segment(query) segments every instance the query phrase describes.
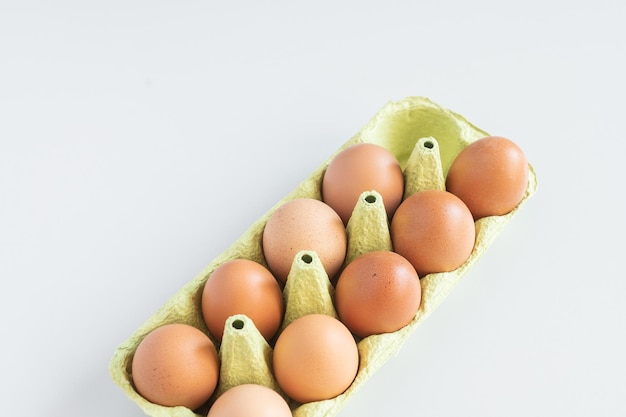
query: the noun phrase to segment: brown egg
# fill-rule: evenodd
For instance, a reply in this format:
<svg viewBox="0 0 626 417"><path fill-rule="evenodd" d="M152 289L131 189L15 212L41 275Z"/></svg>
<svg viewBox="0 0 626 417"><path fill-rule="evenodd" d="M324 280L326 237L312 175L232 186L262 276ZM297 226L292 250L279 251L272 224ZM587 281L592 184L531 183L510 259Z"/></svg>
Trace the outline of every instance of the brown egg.
<svg viewBox="0 0 626 417"><path fill-rule="evenodd" d="M132 379L138 393L150 402L165 406L184 406L193 410L204 404L214 392L218 381L219 373L219 363L217 351L211 340L200 330L192 326L184 324L168 324L157 328L149 333L139 344L134 355L132 363Z"/></svg>
<svg viewBox="0 0 626 417"><path fill-rule="evenodd" d="M475 220L488 216L506 214L518 205L525 193L528 183L529 169L527 160L522 150L512 141L503 137L489 136L478 140L470 144L461 151L451 164L446 180L446 189L463 200L470 210Z"/></svg>
<svg viewBox="0 0 626 417"><path fill-rule="evenodd" d="M211 407L208 413L207 417L250 417L254 416L263 417L292 417L291 411L285 399L275 391L265 386L253 384L242 384L229 389L218 398Z"/></svg>
<svg viewBox="0 0 626 417"><path fill-rule="evenodd" d="M354 338L346 326L337 319L330 316L319 314L313 314L300 317L289 324L279 336L275 345L273 355L273 368L276 379L282 390L291 398L301 403L323 400L333 398L341 394L351 385L357 374L359 363L359 354Z"/></svg>
<svg viewBox="0 0 626 417"><path fill-rule="evenodd" d="M446 191L440 190L428 190L418 192L405 199L398 208L391 222L390 232L394 251L405 257L413 266L421 278L430 273L452 271L464 263L472 252L475 241L475 226L471 213L465 204L456 196Z"/></svg>
<svg viewBox="0 0 626 417"><path fill-rule="evenodd" d="M382 197L388 218L391 218L402 199L404 190L404 179L402 170L399 163L394 155L384 147L373 143L360 143L348 147L341 151L332 159L324 173L322 184L322 199L338 213L346 225L362 192L376 190Z"/></svg>
<svg viewBox="0 0 626 417"><path fill-rule="evenodd" d="M280 286L275 278L267 268L257 262L246 259L235 259L226 262L217 267L211 274L204 286L201 302L203 318L210 332L216 339L221 341L223 335L225 323L228 317L237 314L244 314L251 319L258 330L268 341L274 336L282 322L284 311L284 303Z"/></svg>
<svg viewBox="0 0 626 417"><path fill-rule="evenodd" d="M361 337L366 337L373 334L393 332L405 326L415 317L421 302L421 284L416 270L407 259L397 253L389 251L373 251L362 255L353 260L341 273L336 286L335 295L336 308L340 319L353 333Z"/></svg>
<svg viewBox="0 0 626 417"><path fill-rule="evenodd" d="M298 198L287 202L279 207L270 215L265 226L262 239L263 253L270 269L279 281L285 283L295 257L300 250L308 250L315 251L320 259L329 278L333 279L341 267L346 256L347 244L347 234L343 223L337 213L329 206L323 202L312 198Z"/></svg>

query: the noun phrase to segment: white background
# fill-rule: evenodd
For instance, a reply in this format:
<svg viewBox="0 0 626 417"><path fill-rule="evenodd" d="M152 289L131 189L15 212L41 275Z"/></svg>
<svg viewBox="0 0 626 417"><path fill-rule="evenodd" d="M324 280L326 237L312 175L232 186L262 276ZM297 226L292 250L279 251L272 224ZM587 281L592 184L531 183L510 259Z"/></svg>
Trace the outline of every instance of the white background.
<svg viewBox="0 0 626 417"><path fill-rule="evenodd" d="M143 416L143 412L112 382L107 367L114 350L163 303L356 132L388 101L419 94L459 113L490 133L508 136L523 148L538 174L539 189L459 286L340 413L341 417L394 415L445 416L626 416L625 274L624 120L626 107L624 1L447 2L426 0L377 2L292 2L212 1L2 2L0 6L0 286L2 415Z"/></svg>

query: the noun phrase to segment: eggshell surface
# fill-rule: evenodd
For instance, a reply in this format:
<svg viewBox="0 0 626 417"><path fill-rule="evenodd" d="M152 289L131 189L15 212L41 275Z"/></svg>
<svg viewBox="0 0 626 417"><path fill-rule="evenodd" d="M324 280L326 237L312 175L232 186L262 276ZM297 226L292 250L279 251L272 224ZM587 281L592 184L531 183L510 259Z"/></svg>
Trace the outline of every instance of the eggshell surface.
<svg viewBox="0 0 626 417"><path fill-rule="evenodd" d="M356 376L359 364L359 355L355 339L345 325L333 317L321 314L310 314L301 317L290 323L278 337L273 354L273 369L277 382L288 396L301 403L324 400L336 397L345 391L352 383Z"/></svg>
<svg viewBox="0 0 626 417"><path fill-rule="evenodd" d="M276 333L282 321L284 313L284 303L280 286L275 278L267 268L257 262L247 259L233 259L222 264L213 271L204 286L201 303L203 318L211 334L221 341L224 331L224 326L227 318L236 314L244 314L250 318L264 338L269 341Z"/></svg>
<svg viewBox="0 0 626 417"><path fill-rule="evenodd" d="M219 361L217 351L212 341L200 330L192 326L184 324L167 324L153 330L141 341L136 350L132 363L132 372L133 382L137 391L145 398L154 403L166 406L184 406L193 410L204 404L214 392L218 381L219 373Z"/></svg>
<svg viewBox="0 0 626 417"><path fill-rule="evenodd" d="M339 214L343 222L347 224L361 193L365 191L376 190L382 197L388 218L391 218L402 199L404 188L404 179L402 170L399 163L393 154L382 146L372 143L360 143L348 147L336 155L330 162L324 174L322 184L322 199Z"/></svg>
<svg viewBox="0 0 626 417"><path fill-rule="evenodd" d="M474 246L476 234L474 221L471 213L465 204L456 196L446 191L440 190L425 190L413 194L404 200L398 208L391 222L390 231L394 251L405 257L413 266L421 278L430 273L443 272L449 272L461 266L468 258Z"/></svg>
<svg viewBox="0 0 626 417"><path fill-rule="evenodd" d="M360 337L366 337L373 334L389 333L398 330L406 325L415 317L421 302L421 286L418 274L409 261L399 254L389 251L372 251L358 257L348 264L340 275L336 286L335 297L337 311L340 319L352 332Z"/></svg>
<svg viewBox="0 0 626 417"><path fill-rule="evenodd" d="M229 389L216 400L209 410L207 417L292 417L291 411L286 401L275 391L265 386L253 384L242 384Z"/></svg>
<svg viewBox="0 0 626 417"><path fill-rule="evenodd" d="M342 266L347 250L347 235L343 222L337 213L329 206L323 202L312 198L299 198L289 201L280 206L270 215L264 228L262 239L263 253L271 271L280 282L285 283L295 257L297 253L303 250L310 250L316 252L330 278L334 277Z"/></svg>
<svg viewBox="0 0 626 417"><path fill-rule="evenodd" d="M475 220L492 215L503 215L508 213L520 203L528 187L529 168L527 159L520 147L512 141L506 138L497 136L488 136L480 139L468 145L458 154L451 165L446 178L446 189L463 200L470 210Z"/></svg>

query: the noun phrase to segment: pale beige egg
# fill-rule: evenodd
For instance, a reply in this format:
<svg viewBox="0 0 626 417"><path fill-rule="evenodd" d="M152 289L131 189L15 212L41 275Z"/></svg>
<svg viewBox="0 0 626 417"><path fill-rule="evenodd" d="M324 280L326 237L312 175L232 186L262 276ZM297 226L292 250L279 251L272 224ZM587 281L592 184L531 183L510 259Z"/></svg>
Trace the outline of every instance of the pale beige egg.
<svg viewBox="0 0 626 417"><path fill-rule="evenodd" d="M270 215L264 228L262 239L263 252L269 268L278 280L285 284L296 254L303 250L315 251L320 259L329 278L333 279L342 266L346 255L347 247L347 234L344 224L339 216L330 206L319 200L311 198L299 198L289 201L280 206Z"/></svg>

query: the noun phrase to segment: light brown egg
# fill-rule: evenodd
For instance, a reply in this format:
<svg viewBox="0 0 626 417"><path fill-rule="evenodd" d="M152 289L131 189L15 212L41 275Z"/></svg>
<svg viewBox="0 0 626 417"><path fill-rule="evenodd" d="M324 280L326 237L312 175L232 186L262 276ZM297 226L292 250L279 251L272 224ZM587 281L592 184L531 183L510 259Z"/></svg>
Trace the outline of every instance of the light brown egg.
<svg viewBox="0 0 626 417"><path fill-rule="evenodd" d="M226 320L231 316L237 314L244 314L251 319L264 338L269 341L274 336L282 322L284 311L284 303L280 286L275 278L267 268L257 262L247 259L233 259L218 266L210 275L203 289L201 303L203 318L211 334L218 340L222 339Z"/></svg>
<svg viewBox="0 0 626 417"><path fill-rule="evenodd" d="M469 257L473 249L476 234L474 221L471 213L465 204L456 196L446 191L440 190L424 190L407 197L398 208L391 222L390 232L394 251L405 257L413 266L421 278L430 273L451 271L462 265Z"/></svg>
<svg viewBox="0 0 626 417"><path fill-rule="evenodd" d="M165 406L184 406L190 409L194 410L204 404L214 392L218 381L219 373L219 361L217 351L212 341L200 330L192 326L184 324L168 324L157 328L149 333L139 344L134 355L132 363L132 379L137 392L150 402Z"/></svg>
<svg viewBox="0 0 626 417"><path fill-rule="evenodd" d="M299 198L289 201L280 206L270 215L265 226L262 238L263 253L271 271L280 282L285 283L295 257L297 253L303 250L310 250L316 252L326 272L331 280L337 274L342 265L346 255L347 247L347 235L344 225L339 216L332 208L323 202L312 198Z"/></svg>
<svg viewBox="0 0 626 417"><path fill-rule="evenodd" d="M415 316L420 306L421 300L421 284L416 270L407 259L397 253L389 251L373 251L362 255L353 260L341 273L336 286L335 295L336 308L340 319L352 332L360 337L396 331L408 324Z"/></svg>
<svg viewBox="0 0 626 417"><path fill-rule="evenodd" d="M470 144L462 150L452 163L446 178L446 189L463 200L472 213L475 220L488 216L506 214L516 207L523 198L528 184L529 170L528 162L521 148L509 139L496 136L490 136L478 140Z"/></svg>
<svg viewBox="0 0 626 417"><path fill-rule="evenodd" d="M282 390L291 398L301 403L323 400L333 398L341 394L351 385L357 374L359 363L359 355L356 343L353 336L345 325L333 317L320 314L312 314L300 317L289 324L278 337L273 353L273 370L277 381Z"/></svg>
<svg viewBox="0 0 626 417"><path fill-rule="evenodd" d="M382 197L388 218L391 218L402 199L404 190L404 179L402 170L399 163L394 155L384 147L373 143L360 143L348 147L341 151L331 160L324 173L322 184L322 199L338 213L346 226L361 193L365 191L376 190Z"/></svg>
<svg viewBox="0 0 626 417"><path fill-rule="evenodd" d="M207 417L292 417L291 411L285 399L275 391L265 386L253 384L242 384L229 389L218 398L213 404L209 410Z"/></svg>

